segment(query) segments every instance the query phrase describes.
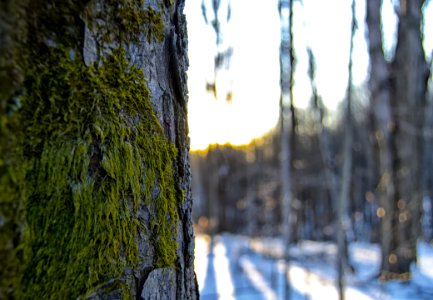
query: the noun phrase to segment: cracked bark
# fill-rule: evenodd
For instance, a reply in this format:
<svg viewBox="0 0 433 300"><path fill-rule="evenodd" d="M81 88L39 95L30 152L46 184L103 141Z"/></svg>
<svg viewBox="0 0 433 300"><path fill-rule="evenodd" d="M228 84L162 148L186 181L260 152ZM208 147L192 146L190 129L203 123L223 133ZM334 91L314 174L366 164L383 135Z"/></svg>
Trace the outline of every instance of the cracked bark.
<svg viewBox="0 0 433 300"><path fill-rule="evenodd" d="M199 299L198 288L193 267L194 257L194 237L191 216L192 203L190 166L188 154L189 146L187 115L187 98L186 71L188 67L186 21L183 12L185 0L167 1L144 0L144 8L150 7L159 12L164 23L164 40L160 41L146 38L143 32L139 38L140 43L128 42L122 45L125 49L125 55L130 65L134 65L142 69L150 92L152 105L167 139L175 145L177 150L173 175L177 193L177 208L179 216L177 235L173 237L177 243L175 265L156 269L154 263L155 250L152 249L150 232L139 232L136 238L139 260L137 267L127 269L119 278L112 278L78 298L95 299L120 299L128 294L138 299ZM3 1L0 7L0 79L0 117L6 116L6 106L20 90L23 83L22 73L12 54L20 47L24 47L28 37L19 35L18 27L26 36L25 20L15 16L18 10L26 11L27 2L18 5L12 1ZM104 48L99 44L98 29L86 19L85 14L80 14L73 25L82 27L82 36L77 42L82 49L81 55L85 66L98 62L110 46L114 48L120 45L115 41ZM6 277L0 276L0 299L4 296L13 299L13 293L20 287L4 281ZM141 202L137 212L139 221L149 227L151 209ZM99 10L109 1L103 0L81 1L89 10ZM16 264L20 261L11 260L10 276L20 268ZM20 238L22 224L16 224L16 240ZM63 4L47 1L49 5L61 7ZM8 139L0 129L0 141ZM0 162L3 158L4 149L0 146ZM99 164L101 158L94 156L95 163ZM7 256L13 252L8 247ZM56 47L55 40L51 46ZM0 172L0 179L4 174ZM0 211L1 218L4 212ZM0 250L4 250L2 244Z"/></svg>

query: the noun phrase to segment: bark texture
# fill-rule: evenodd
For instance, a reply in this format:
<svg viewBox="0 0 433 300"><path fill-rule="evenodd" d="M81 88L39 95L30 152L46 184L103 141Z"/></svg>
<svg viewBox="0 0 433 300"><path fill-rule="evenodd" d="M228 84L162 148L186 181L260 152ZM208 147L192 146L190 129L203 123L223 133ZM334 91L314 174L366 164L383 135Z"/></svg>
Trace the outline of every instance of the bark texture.
<svg viewBox="0 0 433 300"><path fill-rule="evenodd" d="M194 239L191 217L192 198L190 184L191 179L188 150L186 70L188 66L186 23L183 13L184 1L100 0L70 1L3 1L1 5L0 39L0 105L0 259L2 266L0 277L0 299L198 299L198 289L193 268L194 254Z"/></svg>

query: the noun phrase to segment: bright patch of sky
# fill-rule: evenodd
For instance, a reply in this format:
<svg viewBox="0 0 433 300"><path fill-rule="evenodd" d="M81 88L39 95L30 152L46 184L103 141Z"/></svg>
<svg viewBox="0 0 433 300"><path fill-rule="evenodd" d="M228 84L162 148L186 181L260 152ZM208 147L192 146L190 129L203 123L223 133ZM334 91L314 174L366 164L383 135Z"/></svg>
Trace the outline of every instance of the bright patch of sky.
<svg viewBox="0 0 433 300"><path fill-rule="evenodd" d="M213 95L205 90L206 82L212 82L214 77L213 59L217 49L215 43L215 34L211 26L205 24L201 9L201 0L186 1L185 11L188 23L190 68L188 73L189 99L189 119L191 143L191 150L203 149L213 143L245 144L269 131L278 123L280 90L279 83L279 73L280 19L278 11L278 0L240 0L232 1L231 22L223 28L224 32L222 50L231 45L233 49L230 72L221 72L218 77L221 99L215 100ZM316 78L318 91L325 104L332 112L346 96L350 39L351 9L351 0L332 0L322 1L304 0L295 2L294 13L294 40L297 59L294 92L296 107L307 108L311 98L311 90L308 75L308 62L307 47L312 48L316 61ZM354 52L353 77L355 86L363 85L368 76L368 56L366 39L365 12L365 0L358 0L356 4L356 15L358 27L354 41ZM394 50L397 18L394 12L394 6L398 1L384 0L382 12L385 54L390 58ZM424 44L427 56L430 56L433 46L433 6L429 0L425 6ZM231 89L233 93L232 103L225 102L225 93ZM224 20L226 13L225 8L228 0L222 0L221 15ZM209 11L208 17L211 21L214 15Z"/></svg>
<svg viewBox="0 0 433 300"><path fill-rule="evenodd" d="M220 143L244 144L264 134L276 125L278 118L279 84L279 55L278 51L280 39L279 18L277 7L278 0L244 0L232 2L232 20L224 37L226 42L233 45L232 65L228 75L217 82L223 91L231 87L233 94L232 103L225 102L225 92L221 93L221 99L215 100L213 95L205 90L206 82L213 82L213 61L216 48L214 30L205 24L201 11L201 1L187 1L185 11L188 23L189 47L190 68L188 74L189 100L189 124L192 149L203 149L212 143Z"/></svg>
<svg viewBox="0 0 433 300"><path fill-rule="evenodd" d="M351 27L351 1L343 0L330 0L328 1L303 1L303 6L297 1L294 10L294 29L295 49L298 61L295 77L295 97L297 106L301 108L308 107L311 97L310 82L308 76L308 62L307 47L311 48L315 57L316 65L316 79L318 91L326 106L331 110L335 110L340 102L346 95ZM358 1L356 10L357 14L358 26L354 41L354 62L353 66L354 84L359 85L363 83L367 75L368 63L368 58L366 42L364 37L365 1Z"/></svg>

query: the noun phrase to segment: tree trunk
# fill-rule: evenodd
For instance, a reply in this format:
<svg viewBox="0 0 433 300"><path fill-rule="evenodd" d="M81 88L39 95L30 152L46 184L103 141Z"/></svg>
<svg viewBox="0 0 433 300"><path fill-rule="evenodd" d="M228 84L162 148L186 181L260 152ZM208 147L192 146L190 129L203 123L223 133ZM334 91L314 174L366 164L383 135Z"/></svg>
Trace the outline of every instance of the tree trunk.
<svg viewBox="0 0 433 300"><path fill-rule="evenodd" d="M335 166L335 155L331 147L331 143L328 131L325 124L325 108L320 99L317 89L315 75L315 68L316 68L314 55L311 49L308 49L309 61L309 76L312 92L314 110L315 110L317 124L319 125L318 141L320 154L323 164L323 173L325 178L323 180L325 187L325 191L329 194L331 203L327 208L331 208L329 212L329 221L338 213L332 210L338 208L337 182Z"/></svg>
<svg viewBox="0 0 433 300"><path fill-rule="evenodd" d="M341 300L345 300L345 277L344 279L345 269L349 265L348 248L348 244L347 234L350 224L349 210L350 192L352 177L353 154L352 150L353 136L352 105L352 73L353 41L356 29L355 0L352 0L352 11L351 34L349 55L348 76L347 101L345 115L345 123L343 154L343 163L341 184L338 203L338 212L337 217L338 221L337 226L337 237L338 251L337 270L339 298Z"/></svg>
<svg viewBox="0 0 433 300"><path fill-rule="evenodd" d="M421 35L422 7L424 0L417 0L413 1L401 0L400 4L398 34L398 41L390 75L393 83L391 102L394 109L395 120L396 162L395 168L396 176L396 198L397 238L399 243L396 253L396 261L392 269L398 273L409 272L411 263L416 261L416 248L417 240L421 234L422 181L423 145L424 141L423 132L424 113L426 105L426 92L429 73L422 44L422 39Z"/></svg>
<svg viewBox="0 0 433 300"><path fill-rule="evenodd" d="M280 159L282 207L282 230L284 243L286 244L286 251L285 256L287 271L288 271L290 261L289 250L292 239L291 237L292 221L292 189L291 166L291 151L290 124L292 123L287 120L287 104L293 102L293 76L294 72L292 64L294 60L293 51L293 40L291 36L292 32L293 18L293 0L281 1L279 2L280 8L281 28L280 63L280 84L281 88L280 107L280 130L281 146ZM284 277L284 299L290 299L290 282ZM283 19L284 12L289 10L289 22Z"/></svg>
<svg viewBox="0 0 433 300"><path fill-rule="evenodd" d="M293 94L293 89L295 85L295 75L296 59L293 28L293 8L294 0L289 0L289 49L288 55L290 62L289 76L288 80L290 107L290 139L289 143L290 147L290 158L289 162L290 170L290 179L291 183L290 186L292 198L292 204L296 199L296 187L298 186L297 177L295 177L293 163L296 158L296 144L297 140L296 136L297 126L297 120L295 102L295 98ZM290 211L291 216L290 223L290 238L292 243L297 243L298 239L298 226L301 215L301 209L294 210L291 206Z"/></svg>
<svg viewBox="0 0 433 300"><path fill-rule="evenodd" d="M382 48L381 19L380 21L381 0L367 0L367 17L370 63L370 77L369 81L371 94L370 106L371 106L375 129L374 135L376 139L376 147L379 154L379 174L380 178L378 187L379 189L379 206L377 214L381 219L381 251L382 255L381 266L381 270L390 270L390 255L396 248L397 241L394 236L395 224L395 220L394 216L395 212L394 201L395 193L393 163L394 159L393 138L393 130L392 125L394 122L392 116L390 102L390 90L388 74L388 66L385 60Z"/></svg>
<svg viewBox="0 0 433 300"><path fill-rule="evenodd" d="M433 164L433 130L432 132L433 124L433 100L430 96L430 98L427 105L425 117L424 128L425 136L424 151L423 155L424 159L423 176L423 194L426 202L425 204L427 209L423 209L423 217L426 221L424 231L424 237L427 241L431 241L433 238L433 224L431 223L433 219Z"/></svg>
<svg viewBox="0 0 433 300"><path fill-rule="evenodd" d="M422 151L423 139L422 130L428 72L421 40L421 10L424 0L408 1L400 1L400 5L397 46L394 60L390 66L385 60L382 49L382 43L380 13L381 1L375 0L368 0L367 5L367 20L371 69L370 73L371 107L374 117L376 142L379 154L379 170L381 178L379 183L380 207L377 212L381 220L381 243L382 253L381 274L383 279L405 276L410 273L410 264L416 260L416 242L420 232L420 212L422 196Z"/></svg>
<svg viewBox="0 0 433 300"><path fill-rule="evenodd" d="M211 172L209 172L209 185L208 196L209 218L208 216L209 222L209 230L212 237L219 233L220 229L219 228L220 221L221 211L219 200L219 179L218 168L217 155L216 151L211 155L207 157L211 159L210 160Z"/></svg>
<svg viewBox="0 0 433 300"><path fill-rule="evenodd" d="M198 293L193 267L194 244L191 217L191 196L186 115L186 70L187 66L185 18L183 14L184 1L164 1L158 5L155 1L123 0L36 1L3 1L1 5L0 37L7 43L0 42L1 83L5 78L10 84L1 86L0 101L0 191L1 261L8 263L0 272L0 299L197 299Z"/></svg>

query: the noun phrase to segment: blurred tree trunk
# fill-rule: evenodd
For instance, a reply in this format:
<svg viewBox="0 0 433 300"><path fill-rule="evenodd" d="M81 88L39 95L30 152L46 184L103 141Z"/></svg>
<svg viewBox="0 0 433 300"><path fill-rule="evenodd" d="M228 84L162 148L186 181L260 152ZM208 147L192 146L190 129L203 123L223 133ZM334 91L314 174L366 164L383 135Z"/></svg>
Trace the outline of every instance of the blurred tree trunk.
<svg viewBox="0 0 433 300"><path fill-rule="evenodd" d="M186 111L187 94L185 73L188 66L186 24L183 13L184 1L97 0L65 1L5 1L0 4L0 279L0 299L198 299L198 290L193 269L194 245L191 217L191 198Z"/></svg>
<svg viewBox="0 0 433 300"><path fill-rule="evenodd" d="M219 174L218 149L215 149L212 154L210 151L206 157L208 162L207 165L210 170L208 176L209 183L208 190L208 198L209 218L209 231L212 236L216 235L219 231L221 211L219 200Z"/></svg>
<svg viewBox="0 0 433 300"><path fill-rule="evenodd" d="M346 101L345 122L343 153L343 164L341 184L339 198L337 207L338 207L337 239L339 260L337 260L338 286L340 300L345 299L344 289L345 287L345 277L344 279L345 269L349 263L347 239L347 232L350 226L349 210L350 190L352 179L353 151L352 153L353 133L352 106L352 73L353 41L357 26L356 22L355 5L355 0L352 0L352 12L351 33L349 55L348 76L347 97Z"/></svg>
<svg viewBox="0 0 433 300"><path fill-rule="evenodd" d="M380 177L379 188L380 206L377 213L381 220L381 247L382 251L381 278L386 279L410 273L410 264L416 260L416 241L420 234L420 213L422 197L422 151L423 139L422 130L423 126L426 88L428 73L421 37L421 10L424 0L406 1L400 1L397 46L393 62L389 65L385 60L382 48L381 23L380 15L381 1L377 0L367 0L367 18L370 60L371 69L370 73L371 107L374 118L376 143L379 154L379 171Z"/></svg>
<svg viewBox="0 0 433 300"><path fill-rule="evenodd" d="M291 178L290 173L291 169L290 136L290 122L287 117L287 105L290 101L290 98L292 94L291 87L292 80L291 78L292 70L290 54L291 42L289 30L290 24L285 23L282 19L282 38L280 50L281 79L280 116L280 137L281 141L280 156L281 185L282 205L283 212L282 217L282 225L283 235L286 243L290 243L290 235L291 231L290 224L292 191L291 190ZM280 6L280 16L283 15L282 10L292 9L292 0L288 1L281 1Z"/></svg>
<svg viewBox="0 0 433 300"><path fill-rule="evenodd" d="M293 75L294 74L293 35L292 29L293 23L293 0L279 1L279 9L281 21L281 27L280 66L281 71L280 78L281 93L280 100L280 136L281 140L280 159L282 207L282 229L283 237L286 247L285 257L287 266L289 266L289 247L292 241L291 233L292 227L292 190L291 161L292 161L290 129L291 122L287 120L287 104L293 103L293 84L294 80ZM290 299L290 284L286 277L284 281L285 285L284 290L285 299ZM289 20L284 20L285 12L289 12Z"/></svg>
<svg viewBox="0 0 433 300"><path fill-rule="evenodd" d="M297 178L294 173L295 169L293 163L296 159L297 137L297 119L294 94L293 95L294 81L294 74L296 66L296 57L294 41L294 29L293 31L294 24L293 19L294 13L293 8L294 4L294 0L290 0L289 7L289 45L288 54L290 62L289 85L290 114L290 134L289 132L290 139L289 143L290 147L290 159L289 163L290 169L290 174L293 174L290 179L292 183L291 186L291 195L292 195L290 228L291 242L297 243L298 239L301 214L301 209L294 209L295 204L298 200L296 199L298 182L296 180Z"/></svg>
<svg viewBox="0 0 433 300"><path fill-rule="evenodd" d="M258 225L259 211L256 206L256 202L255 199L257 195L257 186L258 184L256 179L255 170L260 162L260 160L256 152L257 152L255 143L254 142L250 145L251 149L248 149L246 155L245 175L246 183L246 194L245 194L247 222L246 231L247 235L252 236L256 235L259 231Z"/></svg>
<svg viewBox="0 0 433 300"><path fill-rule="evenodd" d="M379 195L379 207L377 214L381 219L381 251L382 255L381 270L386 271L392 270L388 258L391 253L397 246L395 236L393 232L395 228L395 220L394 216L395 212L394 202L395 186L393 164L395 154L393 146L393 128L389 125L393 124L393 117L391 112L390 99L390 90L388 74L388 65L385 59L382 47L381 18L381 0L367 0L367 17L370 63L370 87L371 95L370 104L374 122L374 133L379 160L379 177L380 177L378 189Z"/></svg>
<svg viewBox="0 0 433 300"><path fill-rule="evenodd" d="M425 58L421 35L422 7L426 0L417 0L413 1L401 0L399 13L398 40L394 59L391 66L391 77L393 85L391 103L394 109L395 125L396 158L395 162L396 182L396 192L395 199L397 206L396 216L398 220L397 227L399 244L396 252L397 260L394 267L398 273L409 272L410 264L416 260L416 243L421 234L421 213L423 193L422 183L423 161L423 147L424 139L423 135L424 115L426 104L426 94L429 71Z"/></svg>
<svg viewBox="0 0 433 300"><path fill-rule="evenodd" d="M317 90L315 74L316 70L316 67L314 55L311 49L308 49L309 61L309 77L312 90L313 104L316 116L316 121L319 128L318 138L319 150L323 165L323 169L325 190L329 194L330 202L329 208L333 208L329 210L329 220L332 220L337 213L333 210L338 208L337 180L336 175L335 154L331 147L330 135L326 127L325 120L325 108L320 98Z"/></svg>
<svg viewBox="0 0 433 300"><path fill-rule="evenodd" d="M423 191L424 197L427 197L426 201L430 201L425 204L429 209L427 211L423 210L424 217L432 222L433 218L433 153L433 130L432 132L433 124L433 99L430 98L427 105L426 112L426 119L424 125L425 138L424 153L424 165L423 169L424 173L423 177L423 185L424 183ZM424 232L426 240L429 241L433 239L433 232L432 223L425 224L430 228ZM431 215L427 215L428 212Z"/></svg>
<svg viewBox="0 0 433 300"><path fill-rule="evenodd" d="M207 230L208 222L207 225L205 219L199 219L203 216L208 217L208 207L206 191L205 182L205 176L203 176L204 162L203 155L200 153L191 153L190 156L192 179L192 196L194 200L192 217L194 222L199 224L199 226L202 226L201 230Z"/></svg>

